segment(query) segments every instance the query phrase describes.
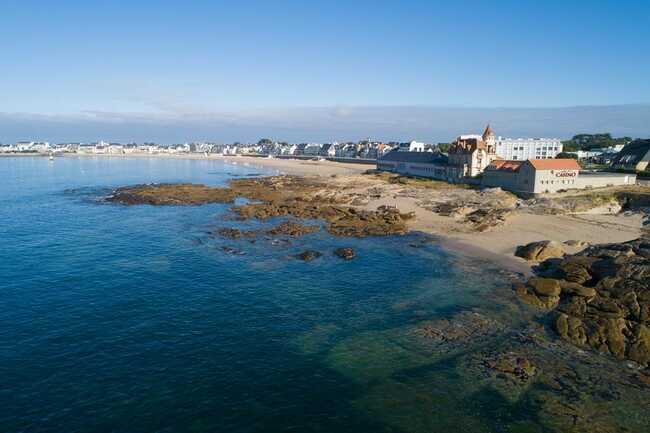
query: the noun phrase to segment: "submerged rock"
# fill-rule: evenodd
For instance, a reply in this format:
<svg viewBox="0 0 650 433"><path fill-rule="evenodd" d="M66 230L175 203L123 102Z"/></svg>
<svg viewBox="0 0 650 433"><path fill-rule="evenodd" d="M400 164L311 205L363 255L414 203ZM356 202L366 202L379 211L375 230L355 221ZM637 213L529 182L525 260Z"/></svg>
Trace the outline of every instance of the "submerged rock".
<svg viewBox="0 0 650 433"><path fill-rule="evenodd" d="M537 368L528 358L511 352L498 355L484 360L484 365L488 368L497 372L509 375L523 382L530 380L537 373Z"/></svg>
<svg viewBox="0 0 650 433"><path fill-rule="evenodd" d="M322 256L322 253L319 252L314 250L307 250L295 256L298 258L304 261L308 262L313 260Z"/></svg>
<svg viewBox="0 0 650 433"><path fill-rule="evenodd" d="M344 248L339 248L334 251L334 254L339 257L346 260L352 260L356 255L354 249L347 247L342 247Z"/></svg>

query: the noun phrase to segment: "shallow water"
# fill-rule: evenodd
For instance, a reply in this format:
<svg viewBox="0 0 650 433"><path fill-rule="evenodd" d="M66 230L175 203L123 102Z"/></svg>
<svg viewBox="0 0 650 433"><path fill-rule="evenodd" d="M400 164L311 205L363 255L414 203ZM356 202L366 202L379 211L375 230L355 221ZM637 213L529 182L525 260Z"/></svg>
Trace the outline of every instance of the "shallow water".
<svg viewBox="0 0 650 433"><path fill-rule="evenodd" d="M346 432L551 431L536 418L536 404L523 400L513 403L491 388L477 388L474 379L463 375L461 351L444 358L412 334L420 323L479 308L511 324L521 319L493 300L502 276L485 264L469 263L415 234L402 237L354 239L333 238L324 231L285 243L277 239L229 240L210 235L216 228L243 224L229 219L228 205L161 207L112 205L100 200L116 186L152 182L198 182L220 186L230 178L271 173L258 168L203 160L78 158L0 158L0 432ZM292 257L306 248L322 251L324 256L307 264ZM342 245L356 248L357 258L346 263L331 253ZM271 226L272 222L245 222L245 228ZM225 253L221 247L232 247L238 254Z"/></svg>

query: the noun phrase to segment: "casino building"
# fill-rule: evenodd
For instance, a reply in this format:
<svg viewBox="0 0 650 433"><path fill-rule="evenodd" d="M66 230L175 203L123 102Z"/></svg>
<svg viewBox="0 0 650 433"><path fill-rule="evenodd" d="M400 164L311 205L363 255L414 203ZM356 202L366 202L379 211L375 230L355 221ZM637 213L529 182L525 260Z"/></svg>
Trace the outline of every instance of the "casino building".
<svg viewBox="0 0 650 433"><path fill-rule="evenodd" d="M506 190L527 195L532 195L559 192L563 190L593 188L622 185L632 185L636 183L636 176L632 174L620 173L591 172L581 172L581 168L577 161L572 159L533 159L524 161L516 161L496 160L487 167L481 178L481 185L487 187L499 187Z"/></svg>

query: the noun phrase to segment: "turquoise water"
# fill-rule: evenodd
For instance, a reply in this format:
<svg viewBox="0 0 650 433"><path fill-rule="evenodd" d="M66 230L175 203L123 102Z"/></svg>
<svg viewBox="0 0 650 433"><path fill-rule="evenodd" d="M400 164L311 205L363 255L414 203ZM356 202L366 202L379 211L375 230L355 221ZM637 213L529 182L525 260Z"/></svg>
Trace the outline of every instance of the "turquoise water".
<svg viewBox="0 0 650 433"><path fill-rule="evenodd" d="M505 431L509 421L527 416L509 412L504 422L492 399L463 401L461 380L454 377L453 363L439 363L408 340L409 327L428 319L447 316L476 305L499 284L477 267L465 266L434 243L420 243L421 236L357 239L333 238L323 231L286 243L263 238L256 242L224 240L209 234L217 227L241 225L229 218L228 205L185 207L120 206L101 202L113 187L146 182L198 182L220 186L233 176L253 176L272 173L259 168L202 160L78 158L0 158L0 432L370 432L449 431L450 426L478 431ZM347 263L331 253L340 246L354 246L359 257ZM324 256L308 264L291 256L307 248L322 251ZM220 248L230 245L242 254L228 254ZM273 222L245 224L246 228L268 226Z"/></svg>

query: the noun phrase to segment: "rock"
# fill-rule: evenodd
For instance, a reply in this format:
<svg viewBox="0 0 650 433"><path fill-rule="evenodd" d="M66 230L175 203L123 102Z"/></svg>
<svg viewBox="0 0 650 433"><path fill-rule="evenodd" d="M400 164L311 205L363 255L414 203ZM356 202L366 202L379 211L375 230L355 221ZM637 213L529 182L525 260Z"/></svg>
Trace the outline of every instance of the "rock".
<svg viewBox="0 0 650 433"><path fill-rule="evenodd" d="M582 286L581 284L576 283L563 280L560 280L559 283L561 287L562 294L564 294L582 297L592 297L596 296L597 292L594 288Z"/></svg>
<svg viewBox="0 0 650 433"><path fill-rule="evenodd" d="M534 290L537 295L546 296L559 296L561 292L561 286L558 280L547 278L542 278L534 277L530 278L527 284Z"/></svg>
<svg viewBox="0 0 650 433"><path fill-rule="evenodd" d="M563 243L566 245L572 247L583 247L589 245L589 243L584 241L576 240L568 240Z"/></svg>
<svg viewBox="0 0 650 433"><path fill-rule="evenodd" d="M115 202L128 205L146 204L153 205L196 205L210 203L233 203L236 197L236 193L228 188L209 187L205 185L197 184L152 184L150 185L139 185L119 188L109 197L106 200L110 202Z"/></svg>
<svg viewBox="0 0 650 433"><path fill-rule="evenodd" d="M313 260L322 256L322 253L312 250L307 250L297 255L296 257L304 261L308 262Z"/></svg>
<svg viewBox="0 0 650 433"><path fill-rule="evenodd" d="M515 290L523 301L541 308L555 309L554 329L561 338L579 346L587 346L620 359L629 359L645 367L650 366L650 259L640 252L648 250L648 242L642 239L616 244L592 245L580 253L562 258L560 262L545 271L546 278L532 277L525 286L518 286ZM555 305L553 297L558 295L558 286L560 290L561 301Z"/></svg>
<svg viewBox="0 0 650 433"><path fill-rule="evenodd" d="M536 365L535 367L529 359L514 353L506 353L485 360L484 365L488 368L495 371L509 375L521 381L527 381L535 375L537 371Z"/></svg>
<svg viewBox="0 0 650 433"><path fill-rule="evenodd" d="M592 276L589 271L590 268L594 261L587 257L578 257L575 256L566 258L559 263L557 267L560 276L567 281L579 284L583 284L591 280Z"/></svg>
<svg viewBox="0 0 650 433"><path fill-rule="evenodd" d="M352 260L355 256L356 255L354 249L347 247L343 247L345 248L339 248L334 251L334 254L339 257L346 260Z"/></svg>
<svg viewBox="0 0 650 433"><path fill-rule="evenodd" d="M491 229L497 226L504 224L512 212L510 209L489 207L487 208L481 208L467 214L464 222L471 223L476 231L483 232Z"/></svg>
<svg viewBox="0 0 650 433"><path fill-rule="evenodd" d="M558 304L560 300L560 296L552 296L538 295L532 288L519 285L515 287L515 290L521 299L527 304L535 306L539 308L547 309L551 309L555 308Z"/></svg>
<svg viewBox="0 0 650 433"><path fill-rule="evenodd" d="M515 255L529 261L541 262L547 259L563 257L565 252L561 245L554 241L550 241L545 241L533 242L523 246L518 247L516 250Z"/></svg>
<svg viewBox="0 0 650 433"><path fill-rule="evenodd" d="M275 227L267 231L267 234L276 236L279 235L286 235L288 236L297 237L316 232L320 230L320 226L316 225L304 225L291 221L286 221Z"/></svg>
<svg viewBox="0 0 650 433"><path fill-rule="evenodd" d="M645 325L641 324L635 328L632 341L629 351L628 358L642 365L646 365L650 364L650 328Z"/></svg>
<svg viewBox="0 0 650 433"><path fill-rule="evenodd" d="M244 237L248 238L252 238L256 236L256 233L253 231L243 231L239 229L229 228L220 228L216 233L221 236L232 239L238 239Z"/></svg>

